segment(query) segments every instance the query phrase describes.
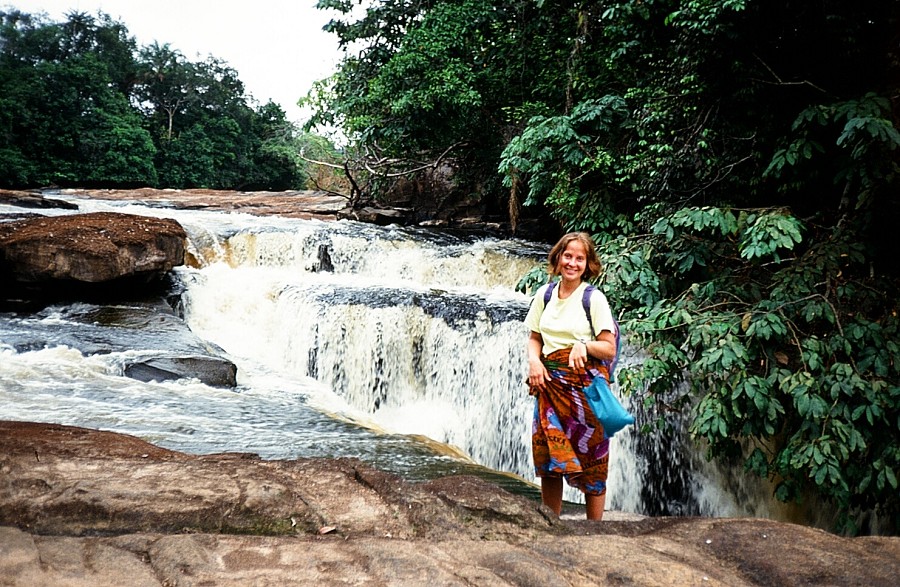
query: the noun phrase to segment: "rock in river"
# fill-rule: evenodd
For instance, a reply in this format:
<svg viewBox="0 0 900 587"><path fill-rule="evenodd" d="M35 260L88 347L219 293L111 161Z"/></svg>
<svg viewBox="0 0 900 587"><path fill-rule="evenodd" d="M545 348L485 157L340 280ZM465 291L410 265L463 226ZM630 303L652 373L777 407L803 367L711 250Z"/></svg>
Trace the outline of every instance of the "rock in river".
<svg viewBox="0 0 900 587"><path fill-rule="evenodd" d="M0 271L5 285L31 285L53 283L55 288L61 289L79 284L93 284L132 278L147 279L160 276L183 263L186 233L177 221L110 212L99 212L59 216L31 218L0 223Z"/></svg>

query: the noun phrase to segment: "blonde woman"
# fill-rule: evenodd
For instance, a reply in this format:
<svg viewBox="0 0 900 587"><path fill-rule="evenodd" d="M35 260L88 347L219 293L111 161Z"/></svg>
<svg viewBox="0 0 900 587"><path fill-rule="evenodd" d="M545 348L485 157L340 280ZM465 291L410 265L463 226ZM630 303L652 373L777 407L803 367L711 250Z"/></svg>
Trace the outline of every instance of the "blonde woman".
<svg viewBox="0 0 900 587"><path fill-rule="evenodd" d="M606 297L586 282L600 274L601 267L593 241L588 234L577 232L564 235L549 252L548 259L550 276L559 276L558 282L543 286L536 292L525 320L530 332L528 343L529 387L536 400L532 431L532 446L536 476L541 478L542 502L559 516L562 506L563 481L585 493L587 520L601 520L604 513L609 455L609 440L596 416L589 406L583 391L597 375L609 379L608 367L602 362L612 360L616 354L615 324Z"/></svg>

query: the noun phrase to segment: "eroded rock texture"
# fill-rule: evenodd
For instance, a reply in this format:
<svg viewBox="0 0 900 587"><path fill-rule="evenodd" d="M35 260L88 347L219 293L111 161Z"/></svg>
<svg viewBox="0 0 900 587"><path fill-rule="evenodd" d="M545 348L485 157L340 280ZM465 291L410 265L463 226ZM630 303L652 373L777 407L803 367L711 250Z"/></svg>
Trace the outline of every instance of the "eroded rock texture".
<svg viewBox="0 0 900 587"><path fill-rule="evenodd" d="M0 223L0 270L8 281L22 283L36 283L52 281L93 283L106 282L124 278L158 276L183 263L186 233L177 221L109 212L99 212L51 217L31 218Z"/></svg>
<svg viewBox="0 0 900 587"><path fill-rule="evenodd" d="M450 477L423 484L408 483L353 459L309 459L265 461L250 455L229 454L194 456L162 449L129 436L56 425L4 422L0 424L0 585L385 585L422 586L445 585L728 585L842 585L893 586L900 571L900 537L845 538L801 526L756 519L647 518L634 521L560 521L539 504L471 476Z"/></svg>

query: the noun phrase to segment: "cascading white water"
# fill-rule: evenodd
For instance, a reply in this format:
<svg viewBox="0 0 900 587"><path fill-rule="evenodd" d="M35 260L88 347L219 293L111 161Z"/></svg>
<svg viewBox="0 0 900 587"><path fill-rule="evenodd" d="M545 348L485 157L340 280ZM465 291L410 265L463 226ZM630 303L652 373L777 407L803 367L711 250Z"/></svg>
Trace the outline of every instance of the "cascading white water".
<svg viewBox="0 0 900 587"><path fill-rule="evenodd" d="M302 444L304 455L335 454L343 443L375 443L377 438L338 423L344 422L394 434L426 437L484 466L532 480L529 431L534 400L527 396L524 317L529 299L513 290L517 279L544 259L546 248L517 240L458 238L451 235L349 222L323 222L218 213L153 209L138 205L74 200L85 210L108 209L177 219L188 231L191 266L176 271L185 288L182 298L185 318L195 333L225 349L238 366L239 393L211 389L196 383L141 384L120 376L115 367L116 357L95 358L66 356L71 371L86 362L128 393L103 394L103 384L87 384L86 403L111 402L89 417L78 413L64 391L54 392L58 405L72 405L73 413L63 418L29 416L41 410L35 401L24 410L0 408L0 416L97 426L97 421L175 448L257 451L265 456L292 456ZM628 428L612 440L608 508L642 513L650 502L671 502L673 488L692 502L666 512L717 516L768 515L764 499L752 499L753 487L737 500L721 488L732 482L692 451L682 437L642 436ZM0 400L22 403L23 390L3 385L36 356L0 349L9 355L0 370ZM389 442L375 449L379 464L405 458L414 448ZM162 412L155 418L138 411L144 401ZM580 494L567 488L566 499L580 501ZM140 426L120 414L130 413ZM72 375L88 380L98 375ZM317 452L316 442L329 448Z"/></svg>
<svg viewBox="0 0 900 587"><path fill-rule="evenodd" d="M531 402L525 390L524 328L521 322L528 299L512 290L515 280L539 261L533 249L531 256L509 252L519 244L502 241L464 242L444 236L432 241L354 223L336 223L315 227L322 233L289 230L234 234L221 244L221 258L241 265L214 264L195 272L186 271L185 317L194 330L234 354L300 378L313 377L331 389L374 426L397 433L421 435L453 447L484 466L528 476L528 442ZM319 265L324 246L334 271L307 271Z"/></svg>

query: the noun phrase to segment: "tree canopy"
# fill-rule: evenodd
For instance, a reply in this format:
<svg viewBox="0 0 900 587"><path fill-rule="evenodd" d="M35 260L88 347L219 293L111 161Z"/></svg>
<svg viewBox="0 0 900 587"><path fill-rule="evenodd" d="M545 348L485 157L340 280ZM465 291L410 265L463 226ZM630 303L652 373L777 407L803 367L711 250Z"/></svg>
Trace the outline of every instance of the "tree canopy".
<svg viewBox="0 0 900 587"><path fill-rule="evenodd" d="M896 531L900 517L900 349L898 345L898 272L891 232L900 220L898 149L900 3L876 0L766 1L758 0L523 0L373 1L320 0L318 6L340 14L328 25L347 52L334 78L313 98L319 109L313 122L341 123L353 146L396 158L437 158L449 150L457 192L480 197L486 210L555 218L561 231L586 230L595 236L607 265L602 284L622 315L630 340L646 350L647 360L624 375L622 387L657 413L660 427L674 409L692 414L690 431L712 458L743 461L747 470L773 481L777 498L788 501L816 498L839 513L838 528L848 532L865 531L868 519ZM520 287L529 292L547 276L541 270L524 277Z"/></svg>
<svg viewBox="0 0 900 587"><path fill-rule="evenodd" d="M52 186L205 188L282 190L306 188L306 165L295 155L304 141L280 107L272 102L257 106L232 68L215 58L193 63L167 44L139 48L123 24L100 12L96 17L78 11L69 13L63 22L50 22L45 16L0 10L0 187L13 188Z"/></svg>

